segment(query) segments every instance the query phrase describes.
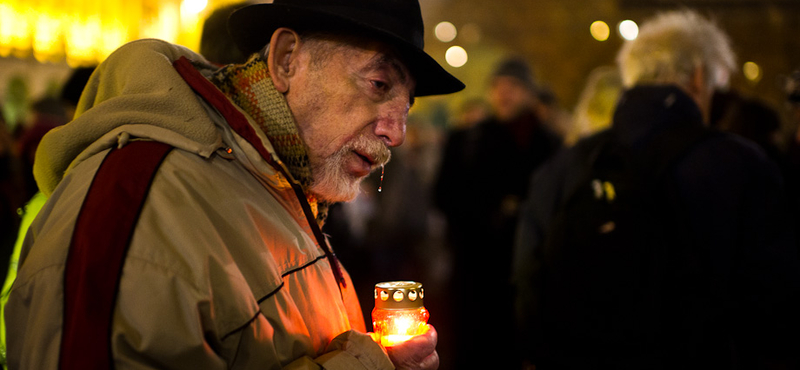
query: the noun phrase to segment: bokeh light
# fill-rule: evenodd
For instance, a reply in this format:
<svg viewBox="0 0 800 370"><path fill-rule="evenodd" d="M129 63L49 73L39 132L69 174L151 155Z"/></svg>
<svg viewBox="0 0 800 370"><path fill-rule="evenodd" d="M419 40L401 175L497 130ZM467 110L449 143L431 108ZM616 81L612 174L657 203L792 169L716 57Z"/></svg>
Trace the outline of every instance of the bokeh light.
<svg viewBox="0 0 800 370"><path fill-rule="evenodd" d="M619 23L618 29L620 34L624 39L629 40L633 40L637 38L639 31L638 25L634 21L630 20L625 20Z"/></svg>
<svg viewBox="0 0 800 370"><path fill-rule="evenodd" d="M41 0L0 0L0 57L33 58L40 62L65 62L71 67L95 65L124 43L141 38L156 38L181 45L193 50L198 50L202 23L211 10L237 0L137 0L132 2L92 0Z"/></svg>
<svg viewBox="0 0 800 370"><path fill-rule="evenodd" d="M43 12L38 15L38 20L34 23L33 44L33 48L34 56L38 61L43 62L50 60L53 56L58 54L60 49L63 48L62 37L62 28L60 19L46 12Z"/></svg>
<svg viewBox="0 0 800 370"><path fill-rule="evenodd" d="M184 16L189 15L196 15L203 11L208 4L208 0L183 0L181 4L181 12Z"/></svg>
<svg viewBox="0 0 800 370"><path fill-rule="evenodd" d="M760 80L762 76L761 67L756 63L751 61L747 61L749 62L744 63L742 70L745 77L751 82L756 83Z"/></svg>
<svg viewBox="0 0 800 370"><path fill-rule="evenodd" d="M445 59L450 66L458 68L466 64L468 60L468 56L466 50L459 46L453 46L447 49L445 56Z"/></svg>
<svg viewBox="0 0 800 370"><path fill-rule="evenodd" d="M452 41L456 38L457 34L457 30L455 26L449 22L445 21L439 23L435 28L435 35L440 41L444 42L448 42Z"/></svg>
<svg viewBox="0 0 800 370"><path fill-rule="evenodd" d="M593 38L599 41L605 41L609 38L610 34L610 29L607 23L601 20L597 20L592 23L590 27L590 31Z"/></svg>

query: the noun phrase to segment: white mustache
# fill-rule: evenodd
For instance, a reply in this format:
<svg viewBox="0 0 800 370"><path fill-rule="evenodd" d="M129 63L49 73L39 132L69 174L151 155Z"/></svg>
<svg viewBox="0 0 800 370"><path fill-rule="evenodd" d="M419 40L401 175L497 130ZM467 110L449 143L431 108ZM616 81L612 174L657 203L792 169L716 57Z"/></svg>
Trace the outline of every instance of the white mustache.
<svg viewBox="0 0 800 370"><path fill-rule="evenodd" d="M379 166L387 164L391 158L391 152L387 146L380 140L371 140L365 136L359 136L345 145L345 149L349 151L355 151L359 153L365 154L374 162L372 166Z"/></svg>

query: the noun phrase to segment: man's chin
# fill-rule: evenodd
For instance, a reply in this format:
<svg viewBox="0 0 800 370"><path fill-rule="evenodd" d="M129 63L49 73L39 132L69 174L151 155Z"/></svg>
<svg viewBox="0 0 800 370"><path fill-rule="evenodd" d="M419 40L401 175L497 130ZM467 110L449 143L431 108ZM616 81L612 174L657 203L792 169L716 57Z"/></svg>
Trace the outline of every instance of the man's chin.
<svg viewBox="0 0 800 370"><path fill-rule="evenodd" d="M333 181L321 181L317 184L311 186L311 192L317 196L318 200L330 203L346 202L351 201L357 197L360 192L360 185L363 178L356 179L353 179Z"/></svg>

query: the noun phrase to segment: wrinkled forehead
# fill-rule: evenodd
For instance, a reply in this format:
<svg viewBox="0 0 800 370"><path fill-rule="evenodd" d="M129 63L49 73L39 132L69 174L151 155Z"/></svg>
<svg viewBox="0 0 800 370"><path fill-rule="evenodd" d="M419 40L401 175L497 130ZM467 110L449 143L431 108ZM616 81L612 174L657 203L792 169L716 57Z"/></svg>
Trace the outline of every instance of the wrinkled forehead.
<svg viewBox="0 0 800 370"><path fill-rule="evenodd" d="M389 52L385 52L377 51L366 67L372 69L383 69L385 68L390 70L396 74L399 80L403 84L414 81L409 70L406 65L401 59Z"/></svg>
<svg viewBox="0 0 800 370"><path fill-rule="evenodd" d="M311 32L305 32L300 35L304 40L317 40L325 42L331 46L332 51L349 52L371 53L372 56L369 62L369 67L376 68L389 68L395 72L403 83L413 83L416 81L411 71L399 50L392 43L379 38L375 38L353 33Z"/></svg>

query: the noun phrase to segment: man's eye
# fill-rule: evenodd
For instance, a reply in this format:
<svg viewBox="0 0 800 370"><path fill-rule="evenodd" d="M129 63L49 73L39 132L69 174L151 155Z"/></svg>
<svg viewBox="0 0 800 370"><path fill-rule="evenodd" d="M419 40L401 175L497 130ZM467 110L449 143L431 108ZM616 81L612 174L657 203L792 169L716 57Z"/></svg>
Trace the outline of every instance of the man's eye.
<svg viewBox="0 0 800 370"><path fill-rule="evenodd" d="M371 82L373 86L374 87L379 90L384 91L388 89L388 84L382 81L378 80L372 80Z"/></svg>

